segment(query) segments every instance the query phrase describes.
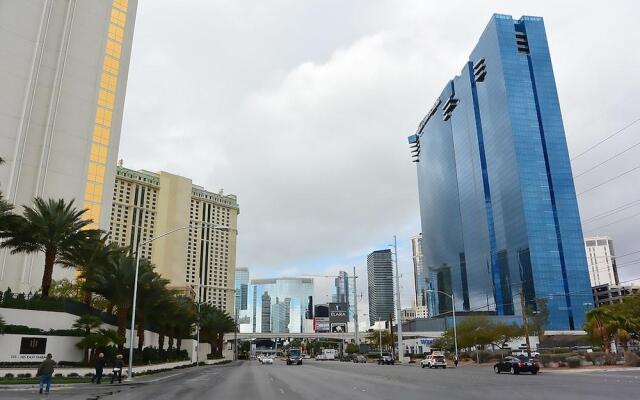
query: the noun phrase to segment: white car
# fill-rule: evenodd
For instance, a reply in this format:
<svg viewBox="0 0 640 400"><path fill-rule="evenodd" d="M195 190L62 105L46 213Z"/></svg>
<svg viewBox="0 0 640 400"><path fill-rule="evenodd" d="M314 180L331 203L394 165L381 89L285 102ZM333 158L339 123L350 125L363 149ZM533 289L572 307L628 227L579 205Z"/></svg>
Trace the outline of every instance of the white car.
<svg viewBox="0 0 640 400"><path fill-rule="evenodd" d="M447 365L444 355L438 354L433 354L431 355L427 355L420 363L422 368L440 368L446 369Z"/></svg>
<svg viewBox="0 0 640 400"><path fill-rule="evenodd" d="M272 357L263 357L261 362L263 363L261 364L273 364L274 361Z"/></svg>

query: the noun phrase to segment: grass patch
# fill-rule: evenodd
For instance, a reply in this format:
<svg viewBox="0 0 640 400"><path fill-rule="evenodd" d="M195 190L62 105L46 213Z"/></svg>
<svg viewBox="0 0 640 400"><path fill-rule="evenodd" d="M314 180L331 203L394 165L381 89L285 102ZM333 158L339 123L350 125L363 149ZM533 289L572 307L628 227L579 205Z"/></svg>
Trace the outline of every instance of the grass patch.
<svg viewBox="0 0 640 400"><path fill-rule="evenodd" d="M52 381L52 385L63 384L91 383L91 379L83 377L53 377ZM0 385L6 385L29 384L39 384L40 381L39 378L0 378Z"/></svg>

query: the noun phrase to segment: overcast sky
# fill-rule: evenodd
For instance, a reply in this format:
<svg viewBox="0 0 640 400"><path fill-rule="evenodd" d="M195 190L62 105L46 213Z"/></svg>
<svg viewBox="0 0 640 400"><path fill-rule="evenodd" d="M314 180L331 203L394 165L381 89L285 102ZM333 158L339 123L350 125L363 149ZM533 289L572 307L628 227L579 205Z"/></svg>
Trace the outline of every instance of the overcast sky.
<svg viewBox="0 0 640 400"><path fill-rule="evenodd" d="M449 79L459 73L492 13L544 16L571 156L576 156L593 144L640 117L640 30L636 27L640 8L638 1L349 1L339 0L237 1L197 1L139 0L120 151L127 168L168 171L189 177L209 190L237 194L240 205L238 248L238 265L250 268L253 277L332 273L356 265L364 278L368 252L386 247L398 234L403 306L410 306L413 288L409 238L420 231L415 165L411 162L406 141ZM602 233L613 236L619 256L639 249L640 171L635 171L579 197L582 221L627 203L639 201L622 212L585 224L585 234ZM611 156L640 141L640 122L573 162L575 176ZM578 193L639 165L640 146L576 179ZM621 280L640 277L640 253L619 260ZM329 279L316 280L318 302L329 292ZM358 281L366 298L366 278Z"/></svg>

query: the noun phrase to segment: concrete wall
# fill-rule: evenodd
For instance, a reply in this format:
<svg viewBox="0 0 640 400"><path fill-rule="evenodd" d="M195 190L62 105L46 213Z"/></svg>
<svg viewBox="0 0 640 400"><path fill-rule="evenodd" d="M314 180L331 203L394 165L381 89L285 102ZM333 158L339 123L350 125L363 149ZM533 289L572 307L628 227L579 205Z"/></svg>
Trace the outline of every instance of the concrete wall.
<svg viewBox="0 0 640 400"><path fill-rule="evenodd" d="M44 311L29 310L8 308L0 308L0 314L4 319L6 324L15 325L24 325L33 328L37 328L46 330L53 329L72 329L72 325L78 318L78 316L62 312Z"/></svg>
<svg viewBox="0 0 640 400"><path fill-rule="evenodd" d="M45 358L47 353L51 353L57 362L64 361L70 361L77 362L82 361L83 353L76 345L81 339L77 337L59 336L31 335L23 335L5 334L0 336L0 361L9 362L32 362L41 361ZM20 354L20 347L22 338L30 338L28 337L47 338L45 354Z"/></svg>
<svg viewBox="0 0 640 400"><path fill-rule="evenodd" d="M20 337L47 337L47 352L51 352L58 361L82 361L82 351L76 348L75 344L81 341L79 337L54 336L42 335L8 335L0 335L0 361L37 361L43 359L44 355L30 358L12 357L19 356L20 342ZM75 315L62 312L28 310L5 308L0 308L0 315L8 325L23 325L44 330L55 329L72 329L73 324L79 317ZM191 339L182 339L181 348L187 351L192 362L196 362L196 341ZM145 347L158 347L159 334L145 329L144 338ZM209 343L201 343L199 351L199 360L204 362L211 351ZM127 328L125 346L129 347L130 330ZM103 324L102 328L116 330L118 327L108 324ZM164 348L168 348L168 337L165 337ZM137 337L134 331L134 345L137 346Z"/></svg>

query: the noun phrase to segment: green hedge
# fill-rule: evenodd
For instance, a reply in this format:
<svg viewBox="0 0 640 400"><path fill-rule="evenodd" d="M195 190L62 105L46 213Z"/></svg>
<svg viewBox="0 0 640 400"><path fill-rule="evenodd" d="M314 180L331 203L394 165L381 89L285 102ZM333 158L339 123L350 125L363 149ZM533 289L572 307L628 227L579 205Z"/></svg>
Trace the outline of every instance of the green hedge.
<svg viewBox="0 0 640 400"><path fill-rule="evenodd" d="M84 333L80 330L70 329L55 329L45 330L37 328L32 328L27 326L21 325L6 325L3 332L5 334L33 335L61 336L66 336L83 337Z"/></svg>

